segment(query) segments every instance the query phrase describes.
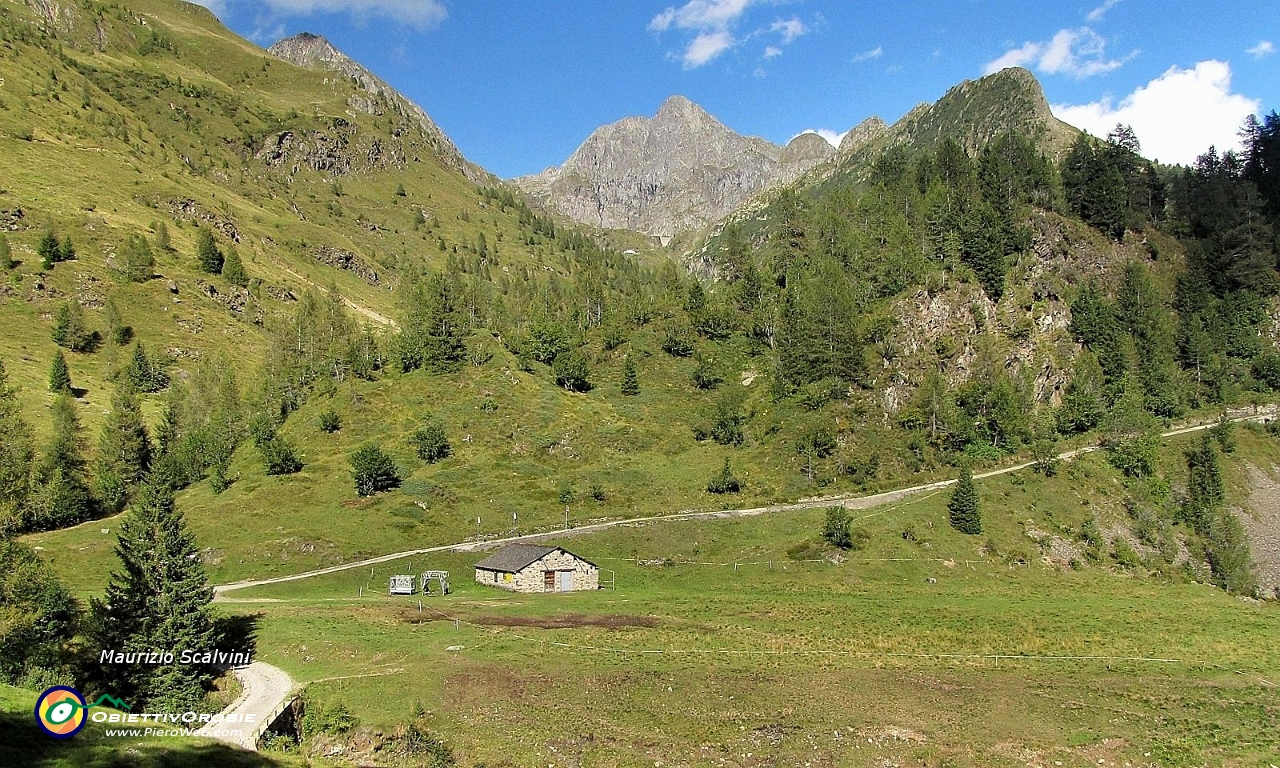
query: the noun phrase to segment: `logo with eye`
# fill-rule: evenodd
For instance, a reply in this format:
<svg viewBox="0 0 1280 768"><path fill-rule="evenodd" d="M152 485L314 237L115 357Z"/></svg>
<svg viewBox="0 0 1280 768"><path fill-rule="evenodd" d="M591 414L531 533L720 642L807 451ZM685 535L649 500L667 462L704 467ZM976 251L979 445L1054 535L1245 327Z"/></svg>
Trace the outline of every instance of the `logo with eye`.
<svg viewBox="0 0 1280 768"><path fill-rule="evenodd" d="M89 706L83 697L76 689L64 686L56 686L45 691L37 701L34 712L37 723L50 736L61 739L69 738L82 730L88 719L87 712Z"/></svg>

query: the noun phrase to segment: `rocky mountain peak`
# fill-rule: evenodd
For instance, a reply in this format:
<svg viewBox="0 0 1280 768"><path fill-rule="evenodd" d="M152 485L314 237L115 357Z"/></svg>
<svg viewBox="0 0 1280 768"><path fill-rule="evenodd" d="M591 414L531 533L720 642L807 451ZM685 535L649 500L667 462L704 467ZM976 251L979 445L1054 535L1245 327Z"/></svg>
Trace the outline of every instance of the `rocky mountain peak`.
<svg viewBox="0 0 1280 768"><path fill-rule="evenodd" d="M279 41L268 48L268 52L281 59L301 67L314 70L335 71L357 82L368 97L353 96L348 99L348 106L363 113L381 115L389 108L417 125L434 147L441 162L464 173L467 177L479 183L492 179L487 172L466 160L458 149L423 109L367 69L334 46L324 37L307 31Z"/></svg>
<svg viewBox="0 0 1280 768"><path fill-rule="evenodd" d="M758 193L790 182L834 153L820 137L806 138L785 148L760 138L740 136L686 97L675 95L665 100L652 118L627 118L596 130L562 166L531 176L514 179L514 183L572 219L599 227L632 229L665 239L683 231L697 229L715 222Z"/></svg>

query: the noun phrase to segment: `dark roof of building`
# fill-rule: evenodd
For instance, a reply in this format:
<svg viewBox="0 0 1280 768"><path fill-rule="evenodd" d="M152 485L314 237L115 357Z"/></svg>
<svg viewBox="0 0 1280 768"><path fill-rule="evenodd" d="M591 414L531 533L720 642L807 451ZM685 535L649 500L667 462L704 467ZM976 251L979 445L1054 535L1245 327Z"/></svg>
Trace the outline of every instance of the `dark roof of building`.
<svg viewBox="0 0 1280 768"><path fill-rule="evenodd" d="M475 565L479 569L514 573L520 571L549 554L563 548L523 544L515 544L504 547ZM564 550L568 554L580 560L577 556ZM582 561L594 565L588 561Z"/></svg>

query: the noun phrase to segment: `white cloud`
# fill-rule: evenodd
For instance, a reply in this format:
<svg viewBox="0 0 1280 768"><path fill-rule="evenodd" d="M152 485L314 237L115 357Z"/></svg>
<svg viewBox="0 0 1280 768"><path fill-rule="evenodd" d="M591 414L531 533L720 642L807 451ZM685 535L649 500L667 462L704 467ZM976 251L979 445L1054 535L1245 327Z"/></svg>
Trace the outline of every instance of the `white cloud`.
<svg viewBox="0 0 1280 768"><path fill-rule="evenodd" d="M1107 41L1088 26L1077 29L1064 29L1059 31L1048 41L1030 41L1005 53L985 66L984 73L991 74L1007 67L1019 66L1033 68L1045 74L1064 74L1080 79L1110 72L1122 66L1139 54L1137 49L1120 58L1108 58L1106 54Z"/></svg>
<svg viewBox="0 0 1280 768"><path fill-rule="evenodd" d="M875 48L855 55L852 60L855 63L859 63L880 58L883 54L883 46L878 46Z"/></svg>
<svg viewBox="0 0 1280 768"><path fill-rule="evenodd" d="M810 28L798 17L777 20L769 26L756 26L755 31L738 36L734 32L750 7L766 4L766 0L690 0L679 6L670 6L650 20L647 30L658 33L678 30L692 35L679 56L671 56L681 60L685 69L693 69L703 66L729 50L764 35L779 34L780 42L765 47L763 55L766 60L781 55L783 47L810 32Z"/></svg>
<svg viewBox="0 0 1280 768"><path fill-rule="evenodd" d="M697 68L709 62L731 47L735 44L733 37L728 31L699 33L688 45L682 58L685 69Z"/></svg>
<svg viewBox="0 0 1280 768"><path fill-rule="evenodd" d="M195 0L221 16L236 6L251 4L258 7L265 5L270 12L280 16L307 16L316 13L348 13L356 19L366 19L372 17L382 17L420 29L434 28L448 17L447 8L438 0Z"/></svg>
<svg viewBox="0 0 1280 768"><path fill-rule="evenodd" d="M801 135L810 134L816 134L825 140L832 146L838 148L841 142L848 132L839 132L828 129L806 129L790 139L793 140Z"/></svg>
<svg viewBox="0 0 1280 768"><path fill-rule="evenodd" d="M781 20L774 22L770 28L770 32L781 33L783 37L782 43L785 45L790 43L809 32L808 27L798 18L793 18L788 20Z"/></svg>
<svg viewBox="0 0 1280 768"><path fill-rule="evenodd" d="M1105 0L1103 4L1090 11L1086 16L1086 20L1091 23L1096 23L1101 21L1110 10L1119 4L1123 0Z"/></svg>
<svg viewBox="0 0 1280 768"><path fill-rule="evenodd" d="M653 18L648 27L653 31L665 31L673 26L687 30L725 30L740 18L752 0L692 0L679 8L670 7Z"/></svg>
<svg viewBox="0 0 1280 768"><path fill-rule="evenodd" d="M1052 110L1060 119L1098 136L1105 136L1117 123L1131 125L1142 144L1143 155L1167 163L1189 164L1212 145L1221 151L1239 148L1238 129L1246 115L1258 113L1262 102L1231 92L1231 69L1226 62L1209 60L1200 62L1191 69L1171 68L1159 77L1125 97L1116 106L1110 97L1084 105L1053 105Z"/></svg>
<svg viewBox="0 0 1280 768"><path fill-rule="evenodd" d="M1266 40L1262 40L1255 46L1244 51L1252 56L1256 60L1260 60L1275 53L1275 47L1272 42Z"/></svg>

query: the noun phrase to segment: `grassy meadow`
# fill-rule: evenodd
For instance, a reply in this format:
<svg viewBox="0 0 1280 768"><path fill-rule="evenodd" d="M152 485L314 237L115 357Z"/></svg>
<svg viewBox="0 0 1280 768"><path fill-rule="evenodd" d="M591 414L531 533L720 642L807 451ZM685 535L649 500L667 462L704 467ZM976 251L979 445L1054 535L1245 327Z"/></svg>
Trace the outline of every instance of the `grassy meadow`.
<svg viewBox="0 0 1280 768"><path fill-rule="evenodd" d="M823 511L790 512L721 521L652 523L563 539L561 543L616 574L617 589L569 595L512 595L473 584L474 553L444 554L230 593L224 609L254 617L261 657L306 683L309 702L346 705L367 729L392 732L421 704L424 723L453 747L461 765L491 766L780 766L1265 765L1279 750L1275 604L1244 602L1187 579L1171 566L1121 568L1110 555L1098 563L1050 564L1028 531L1067 538L1095 513L1104 524L1122 512L1123 487L1099 456L1067 464L1055 479L1016 474L979 482L986 511L982 537L964 537L947 526L944 493L855 514L869 544L840 562L813 561ZM450 569L456 592L446 597L405 598L385 596L387 575L426 569ZM1240 451L1267 450L1246 432Z"/></svg>

